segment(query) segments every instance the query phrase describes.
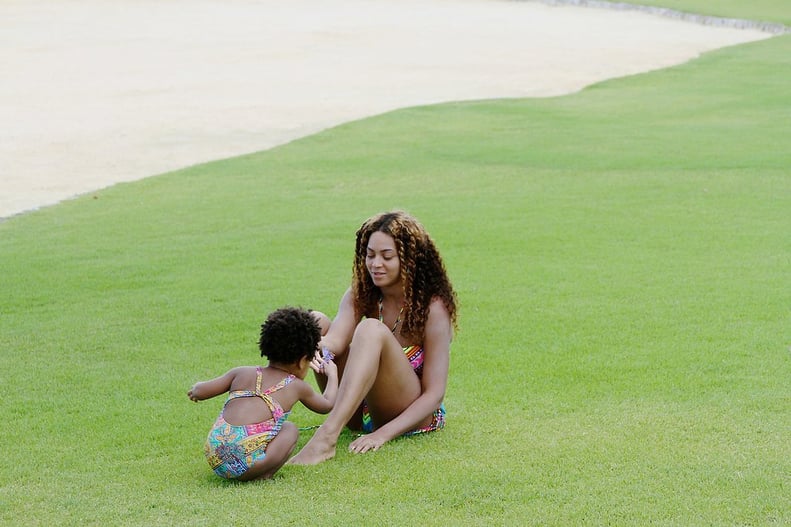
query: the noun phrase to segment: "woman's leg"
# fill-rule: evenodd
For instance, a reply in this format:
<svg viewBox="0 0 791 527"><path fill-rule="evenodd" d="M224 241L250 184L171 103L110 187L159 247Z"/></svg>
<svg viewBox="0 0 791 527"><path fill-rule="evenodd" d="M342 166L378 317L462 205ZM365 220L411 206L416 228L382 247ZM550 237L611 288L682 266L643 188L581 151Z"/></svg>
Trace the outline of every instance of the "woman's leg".
<svg viewBox="0 0 791 527"><path fill-rule="evenodd" d="M332 321L328 316L321 312L313 310L311 313L319 324L322 336L326 335L331 325ZM358 409L347 422L347 426L353 430L362 430L362 408ZM339 382L342 379L348 354L349 353L345 353L333 359L338 369L338 374ZM314 377L320 391L322 392L326 389L327 380L326 376L314 372Z"/></svg>
<svg viewBox="0 0 791 527"><path fill-rule="evenodd" d="M376 319L365 319L357 327L351 343L343 377L340 384L335 405L325 421L311 439L290 462L297 464L315 464L334 457L337 440L344 426L356 412L362 401L369 393L377 402L377 415L384 423L394 418L419 397L421 389L420 383L404 354L400 345L387 327Z"/></svg>
<svg viewBox="0 0 791 527"><path fill-rule="evenodd" d="M316 320L321 330L321 335L322 337L326 335L331 325L331 319L325 314L319 311L311 310L310 313ZM327 379L324 375L320 375L314 372L314 377L321 392L326 388ZM339 379L342 371L341 365L336 360L336 365L338 365Z"/></svg>
<svg viewBox="0 0 791 527"><path fill-rule="evenodd" d="M266 449L266 455L263 460L258 461L239 478L240 481L250 481L256 479L271 479L277 471L284 465L297 443L299 431L294 423L288 421L284 422L280 431L271 441Z"/></svg>
<svg viewBox="0 0 791 527"><path fill-rule="evenodd" d="M328 331L331 324L331 319L325 314L319 311L314 310L310 310L310 314L312 315L319 325L321 332L321 336L326 335Z"/></svg>

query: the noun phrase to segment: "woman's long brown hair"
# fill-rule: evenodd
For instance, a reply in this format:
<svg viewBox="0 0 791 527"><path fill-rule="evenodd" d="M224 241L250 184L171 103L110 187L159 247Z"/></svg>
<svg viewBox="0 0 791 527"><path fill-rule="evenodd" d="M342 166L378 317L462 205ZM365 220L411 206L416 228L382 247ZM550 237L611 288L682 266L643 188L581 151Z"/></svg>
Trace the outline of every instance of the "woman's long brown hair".
<svg viewBox="0 0 791 527"><path fill-rule="evenodd" d="M356 318L377 316L381 292L373 283L366 266L367 243L374 232L382 232L389 235L394 239L400 262L400 275L403 286L404 300L401 334L421 345L430 304L435 297L441 299L449 313L453 327L456 328L457 304L456 295L449 280L441 257L433 241L425 229L415 218L402 211L392 211L377 215L365 221L356 234L356 244L353 268L352 293Z"/></svg>

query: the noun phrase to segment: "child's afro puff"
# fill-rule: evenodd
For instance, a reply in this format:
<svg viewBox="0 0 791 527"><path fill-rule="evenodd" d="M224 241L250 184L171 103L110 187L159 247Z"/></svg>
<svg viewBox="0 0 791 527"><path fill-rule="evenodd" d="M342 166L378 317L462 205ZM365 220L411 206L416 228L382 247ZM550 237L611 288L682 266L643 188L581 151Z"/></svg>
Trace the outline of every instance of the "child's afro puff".
<svg viewBox="0 0 791 527"><path fill-rule="evenodd" d="M312 358L316 352L321 335L318 323L309 311L295 307L284 307L271 313L261 327L259 346L261 356L265 356L271 361L286 364L292 364L298 362L302 357Z"/></svg>

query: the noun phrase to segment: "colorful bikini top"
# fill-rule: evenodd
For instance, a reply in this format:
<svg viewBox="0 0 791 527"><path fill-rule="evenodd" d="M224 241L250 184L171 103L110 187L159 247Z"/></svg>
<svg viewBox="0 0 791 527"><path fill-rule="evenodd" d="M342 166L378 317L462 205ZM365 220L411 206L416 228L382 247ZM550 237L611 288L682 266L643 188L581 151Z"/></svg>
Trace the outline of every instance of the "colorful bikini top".
<svg viewBox="0 0 791 527"><path fill-rule="evenodd" d="M413 346L404 347L403 350L412 367L416 374L420 377L422 376L423 365L424 359L424 352L422 346L418 345L411 345Z"/></svg>
<svg viewBox="0 0 791 527"><path fill-rule="evenodd" d="M402 348L416 374L421 378L423 369L424 355L422 345L413 345ZM378 317L380 322L383 322L383 297L380 297L378 304ZM401 317L403 313L403 305L399 312L395 322L391 330L394 334L398 326L401 321Z"/></svg>
<svg viewBox="0 0 791 527"><path fill-rule="evenodd" d="M272 415L272 421L278 421L288 414L283 409L279 403L271 397L271 394L280 390L292 382L295 378L294 374L290 374L274 385L262 392L261 389L262 376L263 370L261 366L256 366L256 386L255 390L238 390L230 391L224 407L233 399L248 397L260 397L267 405Z"/></svg>

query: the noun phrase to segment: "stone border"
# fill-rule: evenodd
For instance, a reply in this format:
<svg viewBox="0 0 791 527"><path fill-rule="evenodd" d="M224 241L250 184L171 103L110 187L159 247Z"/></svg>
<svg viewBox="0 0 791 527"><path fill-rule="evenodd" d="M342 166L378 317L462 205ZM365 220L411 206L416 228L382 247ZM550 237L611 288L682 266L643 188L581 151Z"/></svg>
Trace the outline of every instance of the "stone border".
<svg viewBox="0 0 791 527"><path fill-rule="evenodd" d="M777 35L791 33L791 27L778 23L742 19L726 18L696 14L672 9L619 2L613 2L602 0L521 0L525 1L533 1L552 6L571 6L612 9L617 10L634 11L666 17L710 26L756 30Z"/></svg>

